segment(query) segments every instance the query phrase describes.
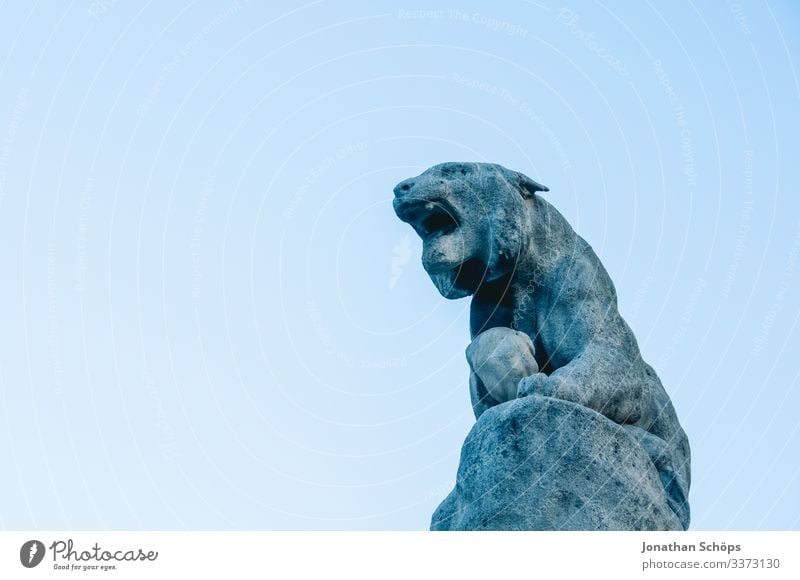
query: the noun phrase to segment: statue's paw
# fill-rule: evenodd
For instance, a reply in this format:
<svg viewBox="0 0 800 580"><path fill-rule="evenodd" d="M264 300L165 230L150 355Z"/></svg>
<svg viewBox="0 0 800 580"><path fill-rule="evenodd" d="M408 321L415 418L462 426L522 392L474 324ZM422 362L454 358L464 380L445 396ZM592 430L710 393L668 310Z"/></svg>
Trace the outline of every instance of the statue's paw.
<svg viewBox="0 0 800 580"><path fill-rule="evenodd" d="M535 374L522 378L517 385L517 397L519 398L529 396L535 394L546 395L545 388L549 377L543 373L535 373Z"/></svg>
<svg viewBox="0 0 800 580"><path fill-rule="evenodd" d="M580 399L579 392L575 385L565 377L556 375L547 375L543 373L538 373L521 379L517 387L517 396L522 397L534 394L582 404Z"/></svg>

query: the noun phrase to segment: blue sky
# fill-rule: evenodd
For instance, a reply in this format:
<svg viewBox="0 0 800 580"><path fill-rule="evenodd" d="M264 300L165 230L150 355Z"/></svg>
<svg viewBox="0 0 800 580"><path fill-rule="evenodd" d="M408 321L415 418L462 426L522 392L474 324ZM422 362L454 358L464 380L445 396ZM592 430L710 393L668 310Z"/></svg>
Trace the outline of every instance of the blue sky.
<svg viewBox="0 0 800 580"><path fill-rule="evenodd" d="M0 484L0 527L65 529L427 529L431 513L453 484L461 442L473 423L467 387L468 302L442 300L420 267L420 243L390 209L393 184L444 160L493 161L523 172L551 188L546 195L599 254L617 286L621 310L672 398L693 447L693 529L797 529L800 524L798 389L800 212L798 208L798 8L791 2L646 3L357 3L192 2L183 6L112 2L4 3L0 20L0 251L0 455L6 470Z"/></svg>

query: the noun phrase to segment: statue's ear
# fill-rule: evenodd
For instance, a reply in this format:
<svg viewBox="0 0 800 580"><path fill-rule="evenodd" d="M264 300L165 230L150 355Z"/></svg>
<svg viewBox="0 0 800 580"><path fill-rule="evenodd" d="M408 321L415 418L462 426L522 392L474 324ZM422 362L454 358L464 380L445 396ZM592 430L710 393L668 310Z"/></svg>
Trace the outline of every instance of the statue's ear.
<svg viewBox="0 0 800 580"><path fill-rule="evenodd" d="M517 188L521 196L526 199L532 198L536 192L545 192L549 191L549 188L537 182L523 174L503 167L506 178L511 184Z"/></svg>

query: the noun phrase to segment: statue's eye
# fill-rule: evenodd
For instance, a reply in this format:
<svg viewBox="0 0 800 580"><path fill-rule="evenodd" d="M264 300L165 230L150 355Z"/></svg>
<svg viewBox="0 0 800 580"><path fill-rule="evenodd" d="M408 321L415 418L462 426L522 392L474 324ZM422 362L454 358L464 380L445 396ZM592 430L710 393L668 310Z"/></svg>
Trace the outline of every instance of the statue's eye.
<svg viewBox="0 0 800 580"><path fill-rule="evenodd" d="M436 208L420 222L421 230L425 237L450 233L459 226L454 216L442 208Z"/></svg>

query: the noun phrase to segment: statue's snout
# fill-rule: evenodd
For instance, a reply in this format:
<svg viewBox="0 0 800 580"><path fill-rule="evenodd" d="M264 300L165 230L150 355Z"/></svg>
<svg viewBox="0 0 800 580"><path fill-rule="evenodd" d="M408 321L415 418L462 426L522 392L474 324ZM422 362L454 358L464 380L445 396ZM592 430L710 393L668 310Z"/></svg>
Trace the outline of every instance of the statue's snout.
<svg viewBox="0 0 800 580"><path fill-rule="evenodd" d="M403 181L397 184L393 190L395 197L400 197L408 193L412 189L415 184L415 178L411 178Z"/></svg>

